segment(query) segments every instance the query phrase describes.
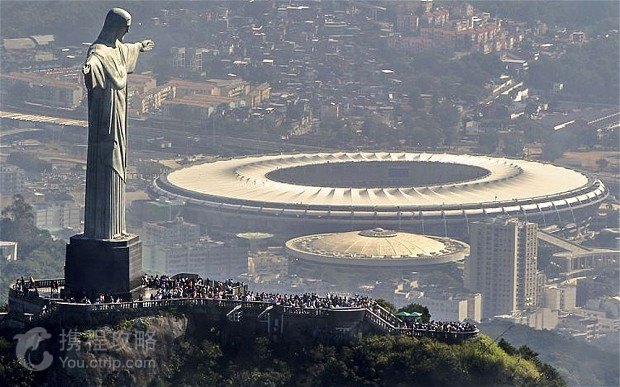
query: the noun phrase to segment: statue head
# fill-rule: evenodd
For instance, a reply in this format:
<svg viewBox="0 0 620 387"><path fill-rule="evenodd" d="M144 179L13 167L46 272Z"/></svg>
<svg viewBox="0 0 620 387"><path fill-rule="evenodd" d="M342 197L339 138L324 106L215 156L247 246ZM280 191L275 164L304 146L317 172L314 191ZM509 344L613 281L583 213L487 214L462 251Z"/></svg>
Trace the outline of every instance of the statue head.
<svg viewBox="0 0 620 387"><path fill-rule="evenodd" d="M129 30L131 23L131 15L126 10L119 8L112 8L107 14L103 27L98 37L97 42L113 45L118 41L122 41L123 37Z"/></svg>

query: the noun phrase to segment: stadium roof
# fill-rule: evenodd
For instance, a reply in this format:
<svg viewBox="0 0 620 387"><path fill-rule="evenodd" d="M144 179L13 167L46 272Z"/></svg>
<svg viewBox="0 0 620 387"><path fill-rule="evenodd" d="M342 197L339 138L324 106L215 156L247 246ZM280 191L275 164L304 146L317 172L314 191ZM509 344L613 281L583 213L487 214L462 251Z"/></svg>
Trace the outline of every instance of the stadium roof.
<svg viewBox="0 0 620 387"><path fill-rule="evenodd" d="M167 191L171 190L183 197L227 203L276 207L280 204L295 208L327 207L332 208L384 208L413 209L478 208L481 202L490 206L536 206L536 202L547 202L568 197L576 202L590 200L600 194L596 189L604 191L604 185L594 189L587 189L592 183L584 174L565 168L538 162L481 156L420 153L363 153L342 153L278 155L238 158L193 166L174 171L160 179L160 187ZM274 180L268 177L269 173L295 167L313 165L328 165L334 163L358 163L371 162L386 162L386 168L390 167L389 162L422 162L431 169L436 162L449 168L455 164L480 168L487 173L472 178L432 185L365 188L338 187L331 183L327 186L298 184ZM328 174L325 178L338 180L340 176L332 176Z"/></svg>
<svg viewBox="0 0 620 387"><path fill-rule="evenodd" d="M405 232L399 232L377 228L370 230L317 234L293 238L286 243L286 248L298 258L325 263L348 264L380 266L384 264L391 265L428 265L451 262L463 259L469 250L467 244L448 238L442 238Z"/></svg>

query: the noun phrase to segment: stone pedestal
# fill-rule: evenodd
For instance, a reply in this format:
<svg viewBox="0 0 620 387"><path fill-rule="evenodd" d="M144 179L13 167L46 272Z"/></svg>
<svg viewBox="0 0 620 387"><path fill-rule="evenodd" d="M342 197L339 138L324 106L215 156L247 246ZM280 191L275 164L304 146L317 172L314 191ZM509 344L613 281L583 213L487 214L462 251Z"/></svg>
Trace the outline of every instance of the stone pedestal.
<svg viewBox="0 0 620 387"><path fill-rule="evenodd" d="M124 239L112 240L102 240L85 238L81 233L70 238L70 242L67 246L65 265L65 291L74 295L84 294L90 297L95 297L100 293L117 295L125 299L135 298L141 285L142 267L142 245L137 235L131 235Z"/></svg>

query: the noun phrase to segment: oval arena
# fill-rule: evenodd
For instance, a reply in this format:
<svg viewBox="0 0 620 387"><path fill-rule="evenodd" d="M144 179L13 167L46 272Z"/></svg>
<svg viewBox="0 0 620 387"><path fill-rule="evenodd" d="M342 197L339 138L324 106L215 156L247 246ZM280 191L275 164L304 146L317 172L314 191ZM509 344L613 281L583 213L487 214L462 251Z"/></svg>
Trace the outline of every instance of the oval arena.
<svg viewBox="0 0 620 387"><path fill-rule="evenodd" d="M341 152L332 153L268 155L236 158L186 167L158 177L149 189L150 196L182 200L186 202L185 218L216 231L228 232L259 231L276 233L283 236L293 236L321 232L367 229L378 227L447 236L468 235L469 223L476 220L504 215L514 216L546 226L573 227L588 220L609 193L602 183L576 171L546 163L484 156L396 152Z"/></svg>

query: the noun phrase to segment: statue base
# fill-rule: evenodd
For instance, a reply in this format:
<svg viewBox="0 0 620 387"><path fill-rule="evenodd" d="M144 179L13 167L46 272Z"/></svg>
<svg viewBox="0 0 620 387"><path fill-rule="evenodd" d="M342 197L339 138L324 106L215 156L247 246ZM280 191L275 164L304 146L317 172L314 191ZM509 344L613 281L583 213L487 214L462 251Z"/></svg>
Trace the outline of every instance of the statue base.
<svg viewBox="0 0 620 387"><path fill-rule="evenodd" d="M142 275L142 244L137 235L130 235L123 239L107 240L85 238L82 234L72 236L66 250L65 271L65 292L69 295L94 298L101 294L108 294L128 300L137 298L141 289Z"/></svg>

